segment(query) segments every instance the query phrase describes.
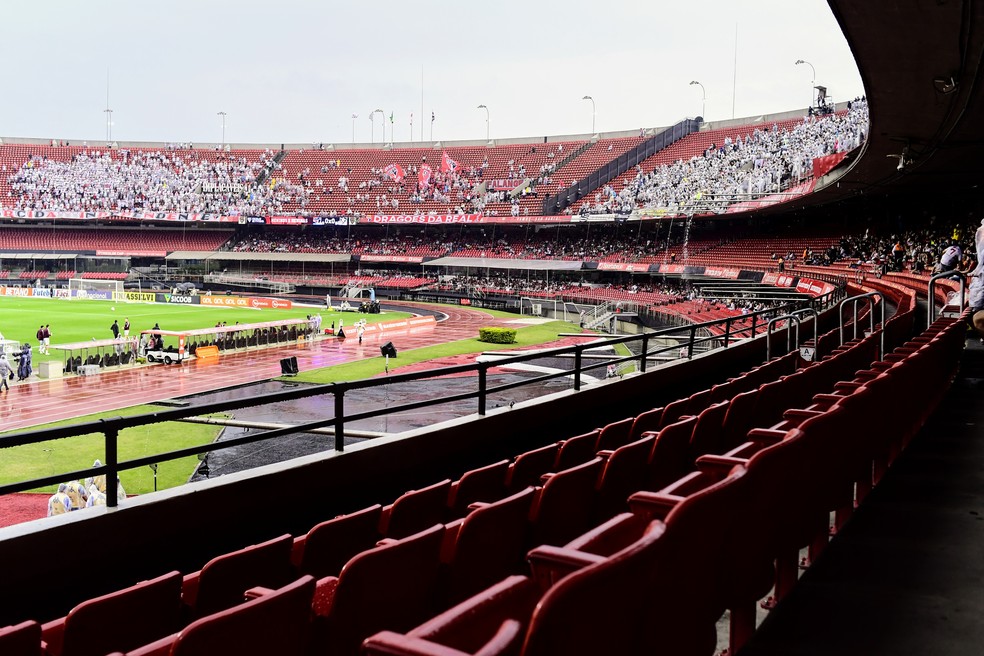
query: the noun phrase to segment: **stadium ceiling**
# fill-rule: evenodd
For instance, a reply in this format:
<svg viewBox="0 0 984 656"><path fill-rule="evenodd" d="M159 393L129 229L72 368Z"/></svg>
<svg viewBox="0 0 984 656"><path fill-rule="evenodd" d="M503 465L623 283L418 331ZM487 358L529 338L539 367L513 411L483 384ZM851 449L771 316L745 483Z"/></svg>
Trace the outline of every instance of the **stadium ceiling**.
<svg viewBox="0 0 984 656"><path fill-rule="evenodd" d="M870 112L870 135L855 163L834 183L817 192L812 201L825 202L859 194L879 194L905 190L946 194L968 191L979 184L984 163L984 81L981 76L984 53L984 3L967 0L903 0L891 3L848 0L827 0L854 55L865 88Z"/></svg>

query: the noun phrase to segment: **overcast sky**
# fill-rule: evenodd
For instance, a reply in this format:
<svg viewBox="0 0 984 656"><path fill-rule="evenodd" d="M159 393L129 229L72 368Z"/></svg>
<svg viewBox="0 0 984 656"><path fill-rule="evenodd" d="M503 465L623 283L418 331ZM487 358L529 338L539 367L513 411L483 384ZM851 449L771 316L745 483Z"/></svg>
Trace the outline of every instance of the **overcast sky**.
<svg viewBox="0 0 984 656"><path fill-rule="evenodd" d="M592 121L591 95L595 101L598 132L668 125L703 112L701 82L706 93L706 119L710 121L804 108L811 99L812 69L793 62L806 59L835 102L863 94L856 64L825 0L693 0L689 2L638 0L497 1L447 0L353 2L280 0L173 0L164 4L127 0L24 0L4 6L4 100L0 105L0 136L102 141L106 136L107 70L114 140L220 142L223 110L227 143L341 143L356 142L382 141L380 115L369 121L370 110L384 110L387 142L391 134L389 115L393 113L396 142L410 141L410 113L414 140L430 139L432 111L434 140L485 139L487 105L491 138L589 133Z"/></svg>

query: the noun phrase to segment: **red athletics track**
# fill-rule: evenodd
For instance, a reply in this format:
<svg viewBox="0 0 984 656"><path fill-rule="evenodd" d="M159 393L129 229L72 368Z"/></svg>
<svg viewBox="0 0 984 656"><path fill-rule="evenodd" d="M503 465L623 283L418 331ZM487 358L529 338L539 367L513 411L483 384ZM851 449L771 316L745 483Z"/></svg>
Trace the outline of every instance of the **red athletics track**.
<svg viewBox="0 0 984 656"><path fill-rule="evenodd" d="M16 384L7 392L0 392L0 429L5 431L29 428L40 424L200 393L275 378L281 374L280 358L295 356L301 371L379 356L379 344L391 341L400 350L429 346L477 336L479 326L506 326L509 320L495 318L482 310L460 307L441 307L448 317L435 325L378 334L367 332L361 346L353 334L344 340L329 337L310 342L222 355L217 362L206 364L193 361L180 366L155 365L127 367L89 377L73 375L64 378ZM412 307L416 304L400 302L401 306Z"/></svg>

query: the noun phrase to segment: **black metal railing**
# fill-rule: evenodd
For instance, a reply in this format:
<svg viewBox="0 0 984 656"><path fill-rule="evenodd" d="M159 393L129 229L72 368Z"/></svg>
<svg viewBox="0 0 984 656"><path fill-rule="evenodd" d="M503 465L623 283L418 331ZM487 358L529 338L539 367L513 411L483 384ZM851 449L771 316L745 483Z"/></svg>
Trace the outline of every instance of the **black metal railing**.
<svg viewBox="0 0 984 656"><path fill-rule="evenodd" d="M696 347L706 343L726 348L741 340L765 334L771 318L791 309L785 306L712 321L672 327L636 335L605 337L586 343L503 357L493 361L443 367L438 369L351 381L315 385L242 398L213 402L207 405L171 409L139 415L96 420L63 427L23 431L0 437L0 449L96 433L104 434L105 464L0 486L0 495L35 489L73 479L105 475L108 481L115 481L119 472L186 457L330 427L334 428L334 451L344 451L345 424L447 403L475 399L477 415L485 416L490 395L569 376L574 391L581 390L585 375L597 369L634 361L641 372L647 372L651 360L656 360L660 355L685 348L687 359L694 356ZM120 432L129 428L182 420L205 413L211 414L332 394L334 412L332 417L258 432L251 432L226 440L120 461L117 446ZM345 400L350 392L388 385L398 385L458 374L477 374L475 390L347 414ZM574 366L494 386L488 384L488 369L545 358L571 358ZM609 345L626 344L630 349L630 355L585 362L584 352L599 347L599 342ZM844 294L841 289L811 301L810 305L819 309L829 307ZM106 491L108 506L117 506L117 486L108 483ZM660 338L677 339L672 345L655 345Z"/></svg>

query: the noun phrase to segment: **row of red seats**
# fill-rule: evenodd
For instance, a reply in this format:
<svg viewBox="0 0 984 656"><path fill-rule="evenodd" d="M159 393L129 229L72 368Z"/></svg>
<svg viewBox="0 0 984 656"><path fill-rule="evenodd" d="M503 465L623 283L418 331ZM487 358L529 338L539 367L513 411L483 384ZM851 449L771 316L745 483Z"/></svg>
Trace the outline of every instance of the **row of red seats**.
<svg viewBox="0 0 984 656"><path fill-rule="evenodd" d="M700 457L695 470L659 492L637 492L628 499L631 512L619 515L560 547L543 546L529 553L533 576L513 576L405 633L383 631L364 642L363 653L369 656L461 654L544 654L641 653L712 654L715 648L715 622L727 608L731 611L731 654L740 649L755 628L755 604L772 589L777 600L788 594L798 577L800 548L811 547L813 557L829 542L828 515L851 512L928 417L954 377L963 339L963 322L945 319L869 371L861 371L832 395L821 395L807 408L771 429L750 431L747 441L723 455ZM890 404L900 410L888 418L874 415L870 410ZM928 403L919 397L930 390Z"/></svg>

